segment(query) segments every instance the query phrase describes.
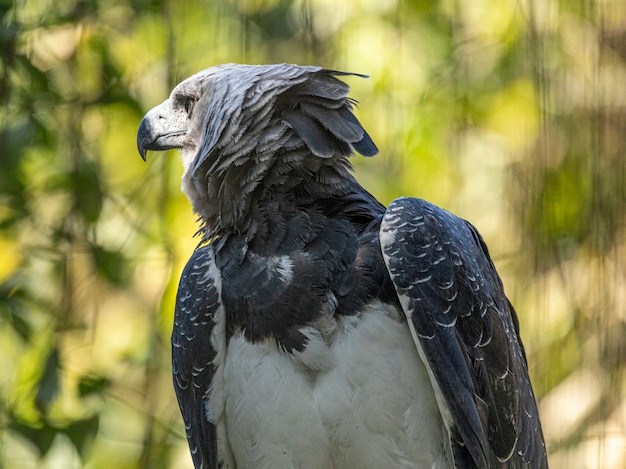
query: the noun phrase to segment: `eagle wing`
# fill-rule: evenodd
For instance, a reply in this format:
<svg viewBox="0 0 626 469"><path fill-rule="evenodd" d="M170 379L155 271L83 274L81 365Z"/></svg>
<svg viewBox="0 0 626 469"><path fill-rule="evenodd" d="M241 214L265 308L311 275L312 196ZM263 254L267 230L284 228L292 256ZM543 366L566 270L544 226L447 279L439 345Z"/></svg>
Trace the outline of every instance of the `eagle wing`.
<svg viewBox="0 0 626 469"><path fill-rule="evenodd" d="M195 251L186 265L181 277L177 294L174 325L171 339L172 343L172 362L174 386L179 405L184 421L189 447L195 467L205 469L218 469L217 433L215 423L209 420L207 413L209 409L209 390L216 371L215 361L217 350L211 340L221 306L219 285L212 253L209 247L205 246Z"/></svg>
<svg viewBox="0 0 626 469"><path fill-rule="evenodd" d="M489 256L486 245L477 231L471 224L436 206L420 199L403 198L395 200L388 208L381 223L380 240L384 259L420 355L427 367L450 438L451 448L456 467L471 468L547 468L546 454L535 400L529 379L525 355L520 339L516 314L504 293L502 283Z"/></svg>

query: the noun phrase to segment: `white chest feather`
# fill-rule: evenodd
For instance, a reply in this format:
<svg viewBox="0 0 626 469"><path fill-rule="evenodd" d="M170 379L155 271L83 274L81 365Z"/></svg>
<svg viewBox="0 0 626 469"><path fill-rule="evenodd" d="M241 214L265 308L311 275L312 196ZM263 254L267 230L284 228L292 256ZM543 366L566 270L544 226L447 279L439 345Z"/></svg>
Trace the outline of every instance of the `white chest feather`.
<svg viewBox="0 0 626 469"><path fill-rule="evenodd" d="M394 308L375 303L367 307L358 316L343 318L329 343L311 327L303 331L309 338L309 343L304 353L291 355L278 350L274 340L252 345L242 337L233 337L227 348L223 372L224 424L237 469L250 468L447 468L447 436L427 372L419 357L406 323L400 322Z"/></svg>

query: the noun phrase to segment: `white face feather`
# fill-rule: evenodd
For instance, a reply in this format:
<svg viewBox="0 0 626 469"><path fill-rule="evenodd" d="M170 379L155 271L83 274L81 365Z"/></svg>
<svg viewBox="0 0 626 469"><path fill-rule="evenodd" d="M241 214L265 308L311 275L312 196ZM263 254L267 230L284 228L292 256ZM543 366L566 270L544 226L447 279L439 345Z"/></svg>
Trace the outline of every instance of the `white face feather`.
<svg viewBox="0 0 626 469"><path fill-rule="evenodd" d="M202 141L203 132L203 126L208 110L212 108L211 101L211 79L215 74L215 69L206 69L188 78L176 86L171 93L169 98L154 109L160 109L163 117L167 119L169 127L184 129L185 132L180 141L180 147L183 166L186 172L190 169L197 155L199 147Z"/></svg>
<svg viewBox="0 0 626 469"><path fill-rule="evenodd" d="M235 66L230 63L201 71L179 83L172 91L169 98L149 111L143 119L138 137L138 145L142 153L142 146L146 150L161 150L175 148L180 150L184 173L181 188L195 208L204 198L193 182L193 174L198 166L200 158L211 149L207 147L207 136L212 136L214 140L218 139L223 130L219 124L228 121L229 106L226 97L232 87L228 84L233 81L230 72ZM142 128L147 136L141 137ZM204 154L200 149L204 146ZM140 143L141 138L145 140Z"/></svg>

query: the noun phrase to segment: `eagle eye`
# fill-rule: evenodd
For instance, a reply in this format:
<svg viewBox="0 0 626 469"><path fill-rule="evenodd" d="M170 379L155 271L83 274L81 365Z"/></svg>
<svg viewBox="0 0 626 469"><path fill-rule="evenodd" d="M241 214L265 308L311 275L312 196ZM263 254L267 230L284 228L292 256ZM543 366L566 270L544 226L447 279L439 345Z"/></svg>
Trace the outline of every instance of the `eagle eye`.
<svg viewBox="0 0 626 469"><path fill-rule="evenodd" d="M185 112L189 118L192 116L193 111L197 98L193 96L178 95L178 101L181 103L183 108Z"/></svg>
<svg viewBox="0 0 626 469"><path fill-rule="evenodd" d="M191 115L193 112L193 108L196 104L196 100L197 99L192 96L185 96L185 98L183 102L183 106L185 109L186 114L187 112L187 116L191 117Z"/></svg>

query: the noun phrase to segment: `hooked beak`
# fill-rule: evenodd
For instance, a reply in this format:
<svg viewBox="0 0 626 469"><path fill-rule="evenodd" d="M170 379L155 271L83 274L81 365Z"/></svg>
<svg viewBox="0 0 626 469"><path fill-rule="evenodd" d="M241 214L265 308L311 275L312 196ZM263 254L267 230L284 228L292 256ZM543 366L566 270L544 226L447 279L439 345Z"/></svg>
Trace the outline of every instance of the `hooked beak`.
<svg viewBox="0 0 626 469"><path fill-rule="evenodd" d="M149 116L145 116L142 120L139 126L137 136L137 148L140 155L144 162L146 161L147 152L150 146L155 140L152 135L151 128L149 121L147 118Z"/></svg>
<svg viewBox="0 0 626 469"><path fill-rule="evenodd" d="M164 117L166 109L164 109L166 102L150 110L143 118L139 126L137 134L137 148L140 155L145 162L148 150L159 151L182 147L182 138L177 138L186 135L186 130L173 129L167 128L170 120Z"/></svg>

